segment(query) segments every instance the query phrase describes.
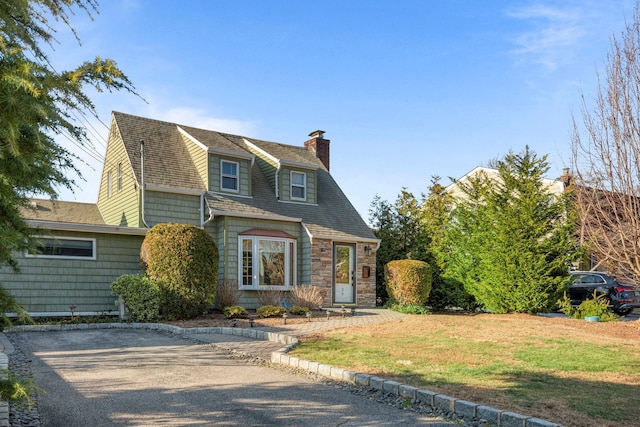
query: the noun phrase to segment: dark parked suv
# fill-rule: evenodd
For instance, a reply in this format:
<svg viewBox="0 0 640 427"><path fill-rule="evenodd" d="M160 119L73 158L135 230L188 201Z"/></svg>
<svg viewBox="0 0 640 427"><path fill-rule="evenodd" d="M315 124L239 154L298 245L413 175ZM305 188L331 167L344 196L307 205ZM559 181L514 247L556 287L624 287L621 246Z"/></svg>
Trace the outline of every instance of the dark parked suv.
<svg viewBox="0 0 640 427"><path fill-rule="evenodd" d="M572 305L577 306L585 300L593 297L594 291L599 295L602 295L609 300L611 310L618 315L624 316L628 314L635 308L640 308L640 291L637 287L621 284L612 277L606 274L599 272L586 272L574 271L569 273L571 274L571 283L568 289L568 294L571 301Z"/></svg>

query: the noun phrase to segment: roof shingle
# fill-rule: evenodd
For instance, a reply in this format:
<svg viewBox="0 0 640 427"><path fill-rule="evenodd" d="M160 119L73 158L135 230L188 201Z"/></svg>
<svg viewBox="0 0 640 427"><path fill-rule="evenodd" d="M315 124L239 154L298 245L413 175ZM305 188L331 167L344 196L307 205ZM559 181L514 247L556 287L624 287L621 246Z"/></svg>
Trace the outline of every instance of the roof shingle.
<svg viewBox="0 0 640 427"><path fill-rule="evenodd" d="M254 150L250 150L247 142L254 145L282 163L293 163L315 169L317 174L317 204L280 202L256 161L252 167L252 198L208 192L206 199L211 210L217 215L267 217L279 217L283 219L302 220L312 235L346 239L375 239L374 235L333 179L323 164L313 151L303 146L294 146L202 129L114 112L114 119L131 161L136 177L140 178L140 140L145 140L145 182L156 185L207 191L200 179L198 172L186 148L180 129L205 146L243 155L252 155Z"/></svg>

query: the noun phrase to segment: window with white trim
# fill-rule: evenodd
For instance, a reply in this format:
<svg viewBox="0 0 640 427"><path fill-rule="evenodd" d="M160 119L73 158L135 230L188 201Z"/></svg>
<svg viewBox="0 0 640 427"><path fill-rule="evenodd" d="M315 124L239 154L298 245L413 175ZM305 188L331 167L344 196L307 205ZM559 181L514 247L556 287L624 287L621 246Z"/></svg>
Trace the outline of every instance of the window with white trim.
<svg viewBox="0 0 640 427"><path fill-rule="evenodd" d="M301 172L291 171L290 177L291 189L291 200L306 200L306 173Z"/></svg>
<svg viewBox="0 0 640 427"><path fill-rule="evenodd" d="M292 239L260 236L239 236L239 262L240 289L287 289L295 285L296 271L296 241Z"/></svg>
<svg viewBox="0 0 640 427"><path fill-rule="evenodd" d="M29 250L26 257L51 258L82 259L92 260L96 260L96 243L95 239L83 238L51 237L37 237L35 247Z"/></svg>
<svg viewBox="0 0 640 427"><path fill-rule="evenodd" d="M239 164L236 162L232 162L224 160L221 160L221 189L229 191L239 191Z"/></svg>

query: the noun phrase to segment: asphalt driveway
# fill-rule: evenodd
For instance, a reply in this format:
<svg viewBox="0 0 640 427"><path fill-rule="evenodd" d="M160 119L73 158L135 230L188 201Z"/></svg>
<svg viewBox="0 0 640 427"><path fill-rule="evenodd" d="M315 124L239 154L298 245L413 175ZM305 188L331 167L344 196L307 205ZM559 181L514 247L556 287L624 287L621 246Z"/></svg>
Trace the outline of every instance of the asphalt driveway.
<svg viewBox="0 0 640 427"><path fill-rule="evenodd" d="M45 390L38 398L41 421L44 427L105 426L268 426L281 425L366 426L417 425L450 426L454 424L375 402L332 385L326 385L287 372L234 359L206 345L197 344L179 337L148 330L126 330L111 329L50 332L11 333L14 344L32 359L32 372L38 386Z"/></svg>

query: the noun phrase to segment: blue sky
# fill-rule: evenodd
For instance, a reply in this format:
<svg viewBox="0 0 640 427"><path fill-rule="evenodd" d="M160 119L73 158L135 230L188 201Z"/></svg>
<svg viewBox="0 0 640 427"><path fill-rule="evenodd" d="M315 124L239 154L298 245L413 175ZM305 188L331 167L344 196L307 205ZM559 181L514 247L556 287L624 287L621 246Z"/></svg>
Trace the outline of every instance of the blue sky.
<svg viewBox="0 0 640 427"><path fill-rule="evenodd" d="M597 86L596 70L603 70L612 35L619 35L626 21L633 20L633 0L448 1L252 0L225 1L211 0L103 0L93 22L78 12L71 20L83 44L79 46L68 32L61 28L50 58L56 69L68 69L96 56L113 58L131 79L144 100L126 93L92 93L101 122L91 120L87 125L93 146L81 149L61 139L84 163L78 163L86 181L79 180L74 194L62 190L60 199L95 202L112 110L293 145L302 145L310 132L320 128L331 141L331 173L366 221L375 194L392 202L404 186L418 197L428 186L432 175L442 176L444 183L512 150L520 151L527 145L540 155L548 153L551 168L547 177L556 178L568 164L572 113L580 117L582 91L590 103Z"/></svg>

